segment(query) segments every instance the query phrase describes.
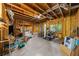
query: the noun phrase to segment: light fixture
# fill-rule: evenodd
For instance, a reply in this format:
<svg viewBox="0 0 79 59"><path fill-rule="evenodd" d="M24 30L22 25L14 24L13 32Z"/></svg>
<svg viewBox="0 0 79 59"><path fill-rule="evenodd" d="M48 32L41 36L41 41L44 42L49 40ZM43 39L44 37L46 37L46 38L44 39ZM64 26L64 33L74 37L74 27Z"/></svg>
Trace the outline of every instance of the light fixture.
<svg viewBox="0 0 79 59"><path fill-rule="evenodd" d="M33 16L38 19L40 19L42 15L43 14L41 14Z"/></svg>

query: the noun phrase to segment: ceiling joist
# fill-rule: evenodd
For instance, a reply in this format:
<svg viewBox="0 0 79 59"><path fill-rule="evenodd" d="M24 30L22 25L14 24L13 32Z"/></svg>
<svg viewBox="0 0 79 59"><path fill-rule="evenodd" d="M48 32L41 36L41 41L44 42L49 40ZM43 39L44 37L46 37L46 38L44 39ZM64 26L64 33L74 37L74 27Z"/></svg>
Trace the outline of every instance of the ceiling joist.
<svg viewBox="0 0 79 59"><path fill-rule="evenodd" d="M27 19L30 19L28 20L33 19L35 18L27 16L26 16L22 14L15 12L14 11L15 15L23 16L22 19L24 16L27 22Z"/></svg>
<svg viewBox="0 0 79 59"><path fill-rule="evenodd" d="M57 4L51 8L53 9L51 10L54 10L58 8L59 8Z"/></svg>
<svg viewBox="0 0 79 59"><path fill-rule="evenodd" d="M21 2L21 7L25 9L38 15L39 13L28 6L22 3Z"/></svg>
<svg viewBox="0 0 79 59"><path fill-rule="evenodd" d="M50 3L49 4L48 3L29 3L27 4L27 3L10 4L10 3L4 3L10 5L8 6L12 11L14 11L15 15L18 16L18 17L15 17L20 19L21 18L26 20L31 20L31 21L44 21L44 19L48 18L47 19L54 19L54 18L58 18L61 15L62 17L65 17L66 15L68 15L69 10L71 10L71 11L73 10L73 11L75 10L76 12L77 8L79 8L79 5L77 4L75 5L74 3L71 7L70 9L68 8L69 7L69 4L68 3L55 3L54 5L53 3L50 4ZM20 17L21 15L22 17ZM73 10L73 9L75 9ZM20 18L19 17L20 17Z"/></svg>
<svg viewBox="0 0 79 59"><path fill-rule="evenodd" d="M50 10L54 15L54 16L58 17L54 11L50 8L48 4L47 5Z"/></svg>
<svg viewBox="0 0 79 59"><path fill-rule="evenodd" d="M74 9L79 8L79 5L78 5L71 7L71 9Z"/></svg>
<svg viewBox="0 0 79 59"><path fill-rule="evenodd" d="M12 7L11 9L10 7L11 10L19 15L19 14L22 15L23 15L23 16L28 18L28 17L32 19L34 19L34 17L30 16L29 16L25 13L19 10L19 11L16 9ZM9 8L8 6L7 8Z"/></svg>
<svg viewBox="0 0 79 59"><path fill-rule="evenodd" d="M33 4L45 13L41 14L43 15L47 18L48 17L43 14L46 14L52 17L51 15L46 12L46 11L41 8L36 4L33 3Z"/></svg>
<svg viewBox="0 0 79 59"><path fill-rule="evenodd" d="M33 4L33 5L42 11L44 11L44 10L34 3Z"/></svg>
<svg viewBox="0 0 79 59"><path fill-rule="evenodd" d="M60 7L59 3L57 3L59 9L62 16L63 17L64 17L63 13Z"/></svg>
<svg viewBox="0 0 79 59"><path fill-rule="evenodd" d="M34 14L26 10L19 7L15 5L7 3L9 4L7 5L9 5L14 8L19 9L19 10L17 11L22 10L24 14L25 13L28 15L33 17L34 15Z"/></svg>

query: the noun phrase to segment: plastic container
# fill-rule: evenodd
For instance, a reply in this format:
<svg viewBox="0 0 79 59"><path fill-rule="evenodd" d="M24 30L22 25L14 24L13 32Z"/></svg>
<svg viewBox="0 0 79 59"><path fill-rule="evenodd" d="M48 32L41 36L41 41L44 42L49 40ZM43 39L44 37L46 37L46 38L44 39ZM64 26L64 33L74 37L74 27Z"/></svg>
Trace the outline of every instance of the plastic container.
<svg viewBox="0 0 79 59"><path fill-rule="evenodd" d="M77 41L73 38L69 37L65 37L64 41L64 45L71 50L73 50L75 47L75 43L76 45L75 41Z"/></svg>

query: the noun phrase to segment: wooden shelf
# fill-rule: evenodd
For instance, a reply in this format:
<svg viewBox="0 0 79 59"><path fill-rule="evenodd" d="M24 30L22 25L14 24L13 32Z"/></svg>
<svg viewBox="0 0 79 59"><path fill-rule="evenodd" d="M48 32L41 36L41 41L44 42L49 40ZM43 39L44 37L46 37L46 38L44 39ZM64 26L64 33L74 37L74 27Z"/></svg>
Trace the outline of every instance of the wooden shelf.
<svg viewBox="0 0 79 59"><path fill-rule="evenodd" d="M0 43L7 42L11 40L2 40L4 41L0 41Z"/></svg>

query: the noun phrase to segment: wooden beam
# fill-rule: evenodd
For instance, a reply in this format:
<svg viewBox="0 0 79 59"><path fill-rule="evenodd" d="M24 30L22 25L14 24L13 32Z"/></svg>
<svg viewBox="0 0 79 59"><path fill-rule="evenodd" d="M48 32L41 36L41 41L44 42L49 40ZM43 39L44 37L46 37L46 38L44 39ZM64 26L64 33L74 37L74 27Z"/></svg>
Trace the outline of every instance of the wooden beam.
<svg viewBox="0 0 79 59"><path fill-rule="evenodd" d="M34 3L31 4L40 10L47 13L46 11L45 11L36 4ZM42 14L42 15L45 17L41 19L47 18L47 17Z"/></svg>
<svg viewBox="0 0 79 59"><path fill-rule="evenodd" d="M55 9L59 8L57 4L51 8L53 9L51 10L57 10Z"/></svg>
<svg viewBox="0 0 79 59"><path fill-rule="evenodd" d="M51 16L51 17L53 17L44 10L37 5L38 4L33 3L34 7L35 6L44 12L42 15L46 14L45 13ZM47 18L46 15L45 17Z"/></svg>
<svg viewBox="0 0 79 59"><path fill-rule="evenodd" d="M42 11L45 12L42 8L40 8L37 4L33 3L33 5ZM42 15L43 15L43 14L42 13Z"/></svg>
<svg viewBox="0 0 79 59"><path fill-rule="evenodd" d="M69 11L69 17L71 23L71 13L72 15L71 11L71 3L69 3L69 9L68 7ZM72 30L72 26L73 25L69 24L70 28L69 30ZM72 33L73 32L69 31L69 35L72 35ZM72 16L72 17L73 17L74 16Z"/></svg>
<svg viewBox="0 0 79 59"><path fill-rule="evenodd" d="M20 15L15 15L15 17L13 18L21 20L24 21L22 20L33 22L35 20L28 18L24 17L20 17Z"/></svg>
<svg viewBox="0 0 79 59"><path fill-rule="evenodd" d="M26 17L26 21L28 19L36 19L34 17L30 16L29 16L21 11L18 11L18 10L14 8L10 8L14 13L20 16ZM9 7L10 6L6 7L8 10Z"/></svg>
<svg viewBox="0 0 79 59"><path fill-rule="evenodd" d="M34 10L30 7L22 3L20 3L22 8L27 9L27 10L32 12L38 15L39 14L41 13L38 13L38 12Z"/></svg>
<svg viewBox="0 0 79 59"><path fill-rule="evenodd" d="M39 15L42 14L38 12L34 10L28 6L22 3L21 2L21 7L23 7L27 9L28 10L32 11L32 12L37 14L35 15ZM40 18L42 19L46 18L45 17L46 16L42 15L43 17L44 18Z"/></svg>
<svg viewBox="0 0 79 59"><path fill-rule="evenodd" d="M14 12L15 14L21 16L26 17L26 19L35 19L32 17L26 16L17 12Z"/></svg>
<svg viewBox="0 0 79 59"><path fill-rule="evenodd" d="M26 17L26 18L35 20L36 18L26 15L23 14L18 12L19 11L14 10L16 11L13 10L14 13L21 16ZM40 19L45 19L43 18L42 18Z"/></svg>
<svg viewBox="0 0 79 59"><path fill-rule="evenodd" d="M71 9L74 9L79 8L79 5L75 5L77 6L72 6Z"/></svg>
<svg viewBox="0 0 79 59"><path fill-rule="evenodd" d="M22 13L23 12L16 10L18 9L11 8L12 11L13 9L13 11L26 17L28 16L29 17L34 18L31 16L26 15L28 14Z"/></svg>
<svg viewBox="0 0 79 59"><path fill-rule="evenodd" d="M46 11L41 8L36 4L33 5L37 6L40 10L44 11L43 15L45 13L51 16L52 17L51 15L46 12ZM45 17L46 17L46 16L45 15Z"/></svg>
<svg viewBox="0 0 79 59"><path fill-rule="evenodd" d="M9 6L10 4L10 6L23 11L23 13L25 13L30 16L34 17L35 14L28 11L17 6L9 3L7 3Z"/></svg>
<svg viewBox="0 0 79 59"><path fill-rule="evenodd" d="M47 4L45 3L37 3L38 6L42 9L46 11L48 8Z"/></svg>
<svg viewBox="0 0 79 59"><path fill-rule="evenodd" d="M67 5L68 6L67 3L63 3L59 6L65 10L68 10L68 7L65 7Z"/></svg>
<svg viewBox="0 0 79 59"><path fill-rule="evenodd" d="M34 6L43 11L45 11L37 5L38 4L33 3Z"/></svg>
<svg viewBox="0 0 79 59"><path fill-rule="evenodd" d="M60 7L59 3L57 3L58 6L61 14L62 16L63 17L64 17L63 13Z"/></svg>
<svg viewBox="0 0 79 59"><path fill-rule="evenodd" d="M26 17L27 16L33 18L32 16L26 15L28 14L21 12L23 11L18 11L18 9L12 8L11 9L8 5L7 10L9 7L12 11L17 12L17 13L22 15Z"/></svg>
<svg viewBox="0 0 79 59"><path fill-rule="evenodd" d="M47 5L50 10L51 10L54 15L54 16L58 17L56 13L50 8L48 4Z"/></svg>
<svg viewBox="0 0 79 59"><path fill-rule="evenodd" d="M8 8L12 10L13 10L13 11L23 15L26 16L24 17L28 16L33 19L37 19L36 18L28 15L21 10L14 8L16 7L11 7L10 5L6 4L5 3L7 10ZM44 16L44 17L40 19L43 19L47 17ZM8 5L8 6L7 7L7 5ZM18 10L19 10L19 11L18 12Z"/></svg>

